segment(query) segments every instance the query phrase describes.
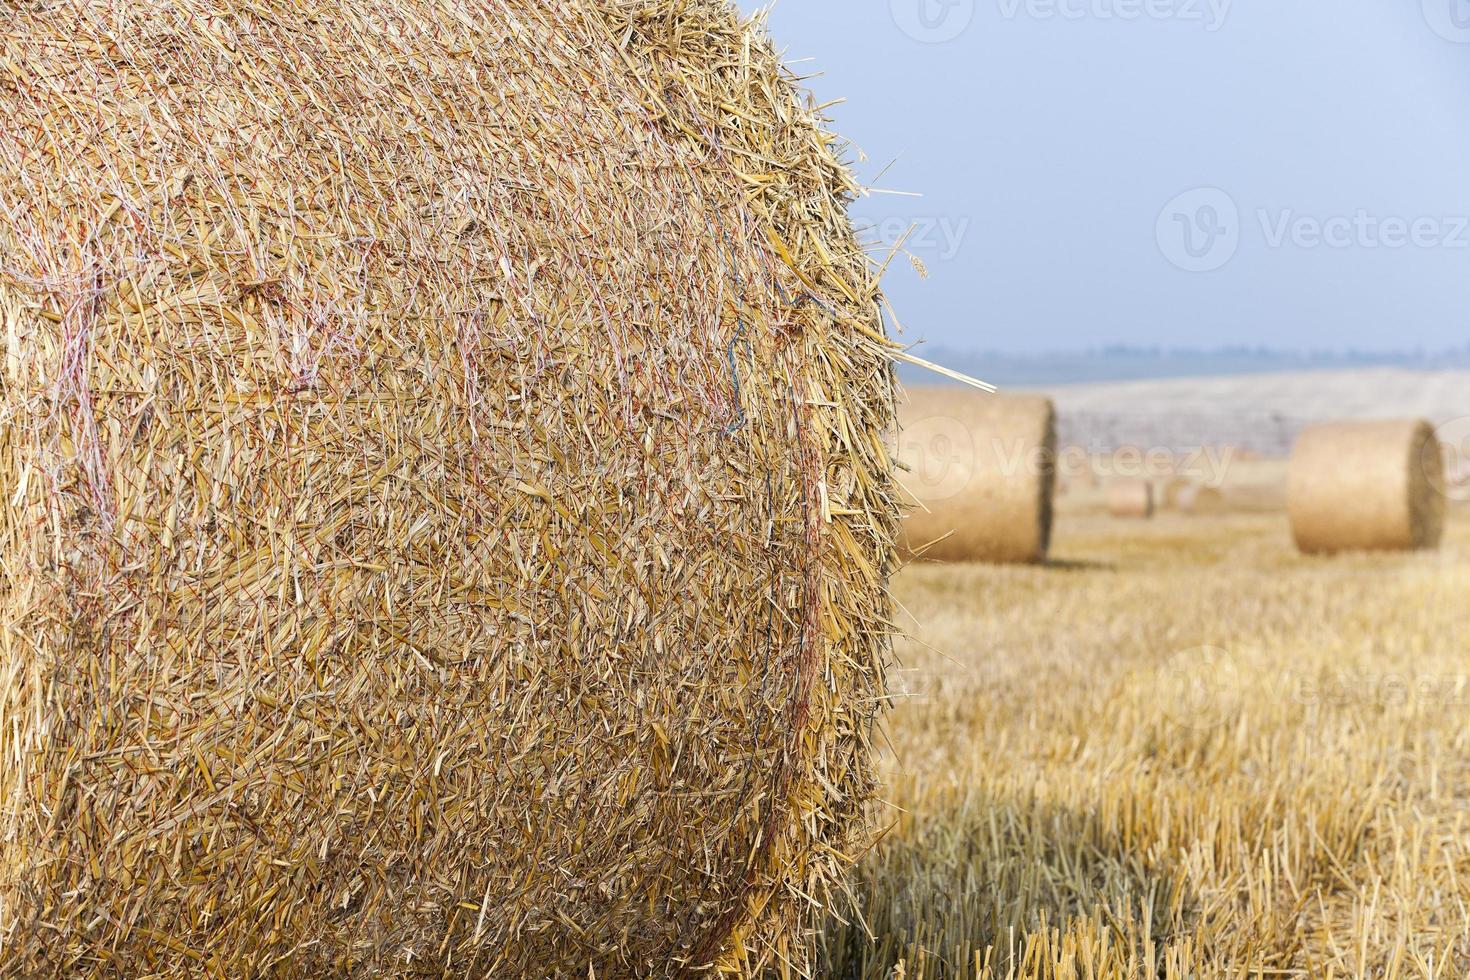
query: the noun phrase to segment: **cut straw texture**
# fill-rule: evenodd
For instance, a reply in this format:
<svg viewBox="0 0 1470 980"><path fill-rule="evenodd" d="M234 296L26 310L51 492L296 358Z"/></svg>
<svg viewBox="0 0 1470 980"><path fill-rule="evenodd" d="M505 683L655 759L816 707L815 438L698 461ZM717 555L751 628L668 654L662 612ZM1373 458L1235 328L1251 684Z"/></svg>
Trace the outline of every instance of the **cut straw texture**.
<svg viewBox="0 0 1470 980"><path fill-rule="evenodd" d="M1056 480L1056 420L1052 403L1043 397L994 395L955 387L911 388L900 414L903 425L899 454L908 471L904 483L917 502L903 523L902 546L907 553L929 560L1027 563L1044 561L1050 548Z"/></svg>
<svg viewBox="0 0 1470 980"><path fill-rule="evenodd" d="M1139 479L1119 480L1110 486L1108 493L1108 510L1111 515L1118 518L1133 519L1151 519L1155 515L1157 503L1154 485L1151 481Z"/></svg>
<svg viewBox="0 0 1470 980"><path fill-rule="evenodd" d="M1288 491L1291 525L1297 546L1307 554L1357 551L1398 551L1436 548L1441 541L1445 520L1443 457L1433 427L1426 421L1390 421L1382 422L1342 422L1316 426L1302 434L1292 457Z"/></svg>
<svg viewBox="0 0 1470 980"><path fill-rule="evenodd" d="M4 342L0 542L0 975L11 977L664 976L802 966L813 908L861 842L871 792L870 729L883 698L898 505L892 462L893 374L872 269L845 211L855 189L839 150L762 37L717 0L322 0L81 0L7 5L0 31L0 333Z"/></svg>

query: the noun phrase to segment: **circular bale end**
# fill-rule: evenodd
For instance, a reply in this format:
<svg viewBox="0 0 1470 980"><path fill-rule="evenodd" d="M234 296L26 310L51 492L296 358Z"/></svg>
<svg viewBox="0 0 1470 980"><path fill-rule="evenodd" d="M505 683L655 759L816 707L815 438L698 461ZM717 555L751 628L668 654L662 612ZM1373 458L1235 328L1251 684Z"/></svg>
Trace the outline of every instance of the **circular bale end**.
<svg viewBox="0 0 1470 980"><path fill-rule="evenodd" d="M1404 551L1436 548L1442 537L1446 511L1442 455L1433 427L1426 421L1387 421L1383 422L1341 422L1316 426L1302 434L1293 454L1289 476L1288 507L1294 539L1299 549L1308 555L1358 551Z"/></svg>
<svg viewBox="0 0 1470 980"><path fill-rule="evenodd" d="M1155 516L1156 508L1155 488L1151 481L1143 480L1121 480L1110 485L1108 497L1108 511L1114 517L1124 519L1150 519Z"/></svg>
<svg viewBox="0 0 1470 980"><path fill-rule="evenodd" d="M845 209L858 187L774 51L724 1L324 0L286 19L253 2L222 0L181 30L178 5L164 0L7 6L0 43L21 86L0 85L0 332L10 340L0 388L0 542L0 669L9 679L0 741L0 975L653 977L802 967L814 903L861 842L874 783L869 733L884 696L899 497L888 450L895 389L871 274Z"/></svg>
<svg viewBox="0 0 1470 980"><path fill-rule="evenodd" d="M968 389L932 387L908 390L908 403L901 408L900 458L907 470L904 483L916 502L903 523L901 547L905 554L928 560L1003 563L1034 563L1044 561L1050 549L1057 482L1057 437L1054 405L1045 397L986 394Z"/></svg>

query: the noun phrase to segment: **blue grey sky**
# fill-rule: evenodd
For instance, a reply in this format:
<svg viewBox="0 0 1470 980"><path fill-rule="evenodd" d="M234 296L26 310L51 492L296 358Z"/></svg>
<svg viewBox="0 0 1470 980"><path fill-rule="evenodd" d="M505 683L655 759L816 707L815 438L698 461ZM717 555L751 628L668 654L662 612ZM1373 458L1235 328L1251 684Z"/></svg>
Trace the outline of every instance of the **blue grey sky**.
<svg viewBox="0 0 1470 980"><path fill-rule="evenodd" d="M913 252L929 269L927 282L904 260L885 283L909 338L957 348L1034 352L1120 344L1201 347L1242 344L1297 349L1435 349L1470 344L1470 0L780 0L768 19L778 45L822 100L848 100L830 110L838 129L863 152L858 174L876 188L922 194L919 198L877 194L858 203L854 215L887 242L915 225ZM749 13L765 4L739 0Z"/></svg>

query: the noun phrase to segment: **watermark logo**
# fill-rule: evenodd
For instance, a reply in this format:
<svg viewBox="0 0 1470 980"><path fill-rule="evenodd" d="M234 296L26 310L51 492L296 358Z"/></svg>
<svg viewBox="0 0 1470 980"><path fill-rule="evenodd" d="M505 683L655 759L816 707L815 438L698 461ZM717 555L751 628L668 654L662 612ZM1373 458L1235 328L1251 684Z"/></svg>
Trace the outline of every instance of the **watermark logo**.
<svg viewBox="0 0 1470 980"><path fill-rule="evenodd" d="M974 20L977 0L889 0L890 12L894 22L907 36L920 43L937 44L950 42L964 34Z"/></svg>
<svg viewBox="0 0 1470 980"><path fill-rule="evenodd" d="M1439 441L1429 443L1425 452L1440 455L1440 459L1425 458L1425 467L1435 488L1451 501L1470 502L1470 417L1462 417L1441 425L1436 432Z"/></svg>
<svg viewBox="0 0 1470 980"><path fill-rule="evenodd" d="M942 501L961 494L970 484L975 473L977 450L973 434L968 426L952 417L936 416L917 421L904 429L901 442L902 457L910 468L911 491L925 501Z"/></svg>
<svg viewBox="0 0 1470 980"><path fill-rule="evenodd" d="M1422 7L1426 21L1432 30L1441 37L1455 43L1470 44L1470 0L1422 0Z"/></svg>
<svg viewBox="0 0 1470 980"><path fill-rule="evenodd" d="M1156 223L1156 236L1159 247L1166 258L1178 268L1192 272L1211 272L1222 268L1238 253L1241 237L1241 225L1238 207L1231 196L1218 188L1207 187L1191 190L1177 196L1165 206Z"/></svg>
<svg viewBox="0 0 1470 980"><path fill-rule="evenodd" d="M1223 726L1238 711L1241 689L1240 669L1233 655L1224 648L1206 645L1182 651L1174 656L1160 668L1156 692L1165 717L1174 724L1184 729L1205 731Z"/></svg>

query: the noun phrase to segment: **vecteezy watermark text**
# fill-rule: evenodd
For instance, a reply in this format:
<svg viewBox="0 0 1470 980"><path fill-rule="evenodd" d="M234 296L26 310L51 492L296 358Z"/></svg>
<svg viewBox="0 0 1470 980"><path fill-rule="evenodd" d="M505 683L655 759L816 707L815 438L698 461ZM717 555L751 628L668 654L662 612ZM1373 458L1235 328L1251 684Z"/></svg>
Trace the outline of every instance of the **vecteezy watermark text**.
<svg viewBox="0 0 1470 980"><path fill-rule="evenodd" d="M1470 217L1462 216L1446 217L1420 216L1411 219L1397 216L1380 217L1362 208L1352 214L1321 218L1285 209L1275 213L1260 208L1257 214L1266 244L1271 248L1282 248L1289 244L1298 248L1328 248L1399 249L1410 247L1425 249L1470 249Z"/></svg>
<svg viewBox="0 0 1470 980"><path fill-rule="evenodd" d="M1253 224L1259 227L1259 244L1269 249L1399 250L1409 248L1425 250L1470 250L1470 216L1460 215L1383 215L1361 207L1350 213L1323 216L1303 213L1291 208L1254 210L1253 222L1245 221L1235 199L1220 188L1202 186L1174 197L1162 210L1156 222L1155 233L1159 250L1170 263L1188 272L1210 272L1223 268L1255 236L1246 234Z"/></svg>
<svg viewBox="0 0 1470 980"><path fill-rule="evenodd" d="M883 245L892 247L901 243L904 249L922 259L943 262L951 261L959 256L971 227L971 219L967 217L958 218L945 216L936 217L922 216L918 217L893 217L881 219L859 230L873 233Z"/></svg>
<svg viewBox="0 0 1470 980"><path fill-rule="evenodd" d="M1187 472L1203 486L1217 488L1224 485L1241 452L1237 447L1208 445L1184 452L1174 447L1124 447L1107 453L1074 444L1057 450L1045 449L1028 440L998 436L949 416L933 416L913 421L901 435L900 449L911 474L909 484L928 502L944 500L965 492L980 473L994 474L1009 480L1025 476L1036 477L1049 471L1063 479L1132 479L1165 480Z"/></svg>
<svg viewBox="0 0 1470 980"><path fill-rule="evenodd" d="M1324 710L1470 710L1470 674L1455 672L1438 673L1407 670L1370 670L1332 669L1306 674L1287 669L1279 673L1262 666L1258 656L1239 657L1236 652L1222 646L1204 646L1176 653L1157 670L1154 681L1156 699L1167 719L1183 728L1211 729L1234 717L1249 700L1259 706L1273 701L1297 708Z"/></svg>
<svg viewBox="0 0 1470 980"><path fill-rule="evenodd" d="M1002 17L1008 21L1023 17L1034 20L1099 21L1174 21L1200 24L1209 32L1219 31L1227 20L1233 0L996 0Z"/></svg>
<svg viewBox="0 0 1470 980"><path fill-rule="evenodd" d="M1200 25L1208 32L1218 32L1226 23L1234 0L993 0L1002 20L1135 22L1144 21L1169 21ZM976 18L978 0L889 0L890 16L903 33L920 43L941 44L956 40L968 30Z"/></svg>
<svg viewBox="0 0 1470 980"><path fill-rule="evenodd" d="M1294 701L1302 706L1339 708L1362 707L1386 708L1419 705L1470 709L1470 676L1453 674L1443 675L1389 672L1379 673L1356 673L1336 672L1324 676L1297 678L1293 686L1292 694Z"/></svg>

